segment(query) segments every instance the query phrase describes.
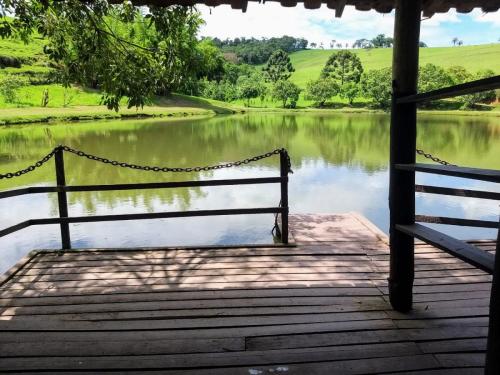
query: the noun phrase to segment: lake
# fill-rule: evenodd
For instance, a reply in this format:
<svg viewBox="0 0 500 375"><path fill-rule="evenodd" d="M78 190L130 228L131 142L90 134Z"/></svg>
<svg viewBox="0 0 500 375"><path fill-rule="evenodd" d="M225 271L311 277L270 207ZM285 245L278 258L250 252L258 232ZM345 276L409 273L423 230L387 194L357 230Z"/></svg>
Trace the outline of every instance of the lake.
<svg viewBox="0 0 500 375"><path fill-rule="evenodd" d="M340 114L312 113L266 113L198 118L88 122L66 124L17 126L0 128L0 174L27 167L58 144L64 144L97 155L129 163L178 167L203 166L242 159L282 147L288 148L294 173L290 175L289 198L291 213L340 213L358 211L387 233L388 228L388 184L389 116L382 114ZM111 247L269 243L273 241L271 230L274 219L272 215L237 216L171 219L74 224L70 225L73 247ZM279 203L279 184L265 185L100 192L81 192L68 194L70 216L230 208L269 207ZM500 169L500 122L498 117L475 116L419 115L417 146L456 165L484 168ZM136 171L98 163L65 153L67 184L105 184L279 176L279 157L274 157L236 168L198 173L161 173ZM491 220L498 220L499 208L498 201L417 194L417 213L422 214ZM32 249L60 248L60 233L57 225L31 227L0 239L0 271L4 271ZM58 216L56 194L35 194L0 200L0 229L28 219ZM0 190L29 186L55 185L55 173L52 160L40 169L16 179L0 180ZM417 183L442 186L494 191L500 191L500 187L493 184L429 174L417 174ZM495 238L496 230L446 226L438 226L445 232L462 239Z"/></svg>

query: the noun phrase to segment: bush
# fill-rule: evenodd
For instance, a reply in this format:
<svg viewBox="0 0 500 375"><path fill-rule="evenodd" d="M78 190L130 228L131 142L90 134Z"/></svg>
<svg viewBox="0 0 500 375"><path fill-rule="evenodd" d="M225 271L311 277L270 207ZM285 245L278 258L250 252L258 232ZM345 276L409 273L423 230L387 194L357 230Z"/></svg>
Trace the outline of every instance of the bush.
<svg viewBox="0 0 500 375"><path fill-rule="evenodd" d="M352 105L354 100L359 94L360 89L359 88L359 84L358 84L354 82L348 82L343 84L340 89L340 94L341 98L347 99L350 106L351 105Z"/></svg>
<svg viewBox="0 0 500 375"><path fill-rule="evenodd" d="M236 87L231 82L227 81L215 82L217 81L209 81L205 79L200 82L200 92L202 97L208 98L216 100L229 102L235 100L238 96Z"/></svg>
<svg viewBox="0 0 500 375"><path fill-rule="evenodd" d="M306 93L305 98L309 100L313 100L315 103L315 105L320 107L324 106L325 102L330 99L337 94L339 90L339 86L333 80L329 79L321 79L314 81L308 81L306 88Z"/></svg>
<svg viewBox="0 0 500 375"><path fill-rule="evenodd" d="M488 91L479 92L458 97L458 100L461 102L464 109L473 109L477 107L477 104L483 103L488 104L492 102L496 99L496 94L494 90L490 90ZM476 73L476 75L471 77L473 80L477 80L491 77L496 76L494 72L490 70L484 70Z"/></svg>
<svg viewBox="0 0 500 375"><path fill-rule="evenodd" d="M273 98L278 99L276 100L281 100L283 104L283 108L287 107L287 102L290 101L289 108L295 108L300 94L301 90L298 86L291 82L286 80L279 80L274 84L272 94Z"/></svg>
<svg viewBox="0 0 500 375"><path fill-rule="evenodd" d="M243 76L239 77L237 83L238 97L247 101L246 105L249 106L250 104L250 99L260 97L261 99L264 97L267 90L262 76L259 74L253 74L250 76Z"/></svg>
<svg viewBox="0 0 500 375"><path fill-rule="evenodd" d="M392 73L391 68L383 68L376 70L371 70L363 74L361 81L361 92L364 97L372 99L376 106L385 109L390 108L392 88Z"/></svg>
<svg viewBox="0 0 500 375"><path fill-rule="evenodd" d="M18 90L26 84L26 81L14 75L5 75L0 82L0 95L2 95L6 103L14 103L18 101Z"/></svg>
<svg viewBox="0 0 500 375"><path fill-rule="evenodd" d="M419 69L418 82L418 92L427 92L435 90L453 85L453 80L444 68L431 64L426 64Z"/></svg>

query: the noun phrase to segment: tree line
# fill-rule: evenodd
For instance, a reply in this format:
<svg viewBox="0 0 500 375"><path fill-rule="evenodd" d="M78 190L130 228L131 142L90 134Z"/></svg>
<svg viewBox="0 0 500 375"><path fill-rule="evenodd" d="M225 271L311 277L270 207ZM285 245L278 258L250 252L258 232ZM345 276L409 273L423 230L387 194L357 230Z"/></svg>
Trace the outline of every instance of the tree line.
<svg viewBox="0 0 500 375"><path fill-rule="evenodd" d="M243 37L239 38L221 40L218 38L213 38L212 42L224 52L237 54L236 55L239 61L245 63L255 65L263 64L267 61L274 51L281 50L290 53L306 49L308 45L308 41L303 38L296 38L288 36L282 36L284 37L264 38L260 39L254 38L247 38Z"/></svg>
<svg viewBox="0 0 500 375"><path fill-rule="evenodd" d="M392 71L390 67L365 71L361 61L355 53L345 50L340 50L332 53L326 62L318 78L310 80L305 87L304 99L311 101L315 107L324 108L337 97L344 99L351 106L357 98L369 99L374 107L388 109L390 105L392 88ZM243 99L248 107L251 99L259 98L262 102L268 97L280 102L283 107L294 108L297 104L300 94L303 90L288 79L295 70L287 53L282 50L277 50L269 58L262 70L242 64L238 65L232 65L226 62L225 68L235 69L219 81L211 81L204 78L200 85L200 94L206 97L226 101ZM467 82L478 79L494 76L494 72L490 70L483 70L476 72L471 72L460 66L453 66L446 69L433 64L427 64L420 67L418 81L419 92L426 92L453 85ZM493 90L480 93L466 95L459 97L455 100L465 109L475 109L479 103L488 103L495 100L496 95ZM440 106L438 102L427 106Z"/></svg>

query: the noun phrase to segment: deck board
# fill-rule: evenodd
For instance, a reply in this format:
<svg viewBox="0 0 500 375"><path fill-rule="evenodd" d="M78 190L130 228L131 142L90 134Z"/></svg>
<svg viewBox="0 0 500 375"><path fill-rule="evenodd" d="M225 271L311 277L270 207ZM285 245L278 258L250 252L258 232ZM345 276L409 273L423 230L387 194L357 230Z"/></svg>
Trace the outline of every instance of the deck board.
<svg viewBox="0 0 500 375"><path fill-rule="evenodd" d="M437 375L482 373L487 332L490 282L489 275L431 246L419 242L416 247L416 264L413 311L408 314L394 313L388 302L387 278L390 264L387 237L357 213L342 215L291 215L291 236L297 245L292 247L186 248L173 249L93 250L60 253L41 251L9 272L9 280L0 286L0 373L107 373L112 374L270 374L365 374L404 373ZM496 246L490 241L475 241L476 246L493 252Z"/></svg>

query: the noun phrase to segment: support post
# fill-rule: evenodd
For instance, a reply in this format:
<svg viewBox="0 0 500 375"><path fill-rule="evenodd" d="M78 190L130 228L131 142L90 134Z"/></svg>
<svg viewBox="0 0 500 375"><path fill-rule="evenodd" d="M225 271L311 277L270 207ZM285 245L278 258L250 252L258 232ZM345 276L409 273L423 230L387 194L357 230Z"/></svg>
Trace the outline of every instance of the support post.
<svg viewBox="0 0 500 375"><path fill-rule="evenodd" d="M495 258L495 265L493 273L493 277L491 291L489 315L489 325L487 347L485 371L485 375L495 375L500 373L500 355L499 357L500 349L500 254L500 221L497 237L496 251Z"/></svg>
<svg viewBox="0 0 500 375"><path fill-rule="evenodd" d="M408 312L412 307L412 292L414 277L414 238L397 230L395 226L399 224L407 225L414 224L415 206L415 171L395 170L395 164L415 164L416 134L416 103L397 104L395 99L399 97L416 94L417 87L419 44L421 8L422 0L397 0L396 5L394 35L393 62L393 93L391 113L390 144L390 176L389 197L390 219L390 268L389 285L390 301L395 311Z"/></svg>
<svg viewBox="0 0 500 375"><path fill-rule="evenodd" d="M288 200L288 168L289 170L288 161L288 157L287 152L283 150L280 153L280 176L282 180L280 184L281 190L281 205L282 209L281 216L281 231L280 229L282 243L288 244L288 217L289 213Z"/></svg>
<svg viewBox="0 0 500 375"><path fill-rule="evenodd" d="M65 176L64 161L63 152L64 152L62 148L58 148L55 153L55 158L56 180L58 187L63 187L66 185ZM68 210L67 197L66 192L62 191L57 193L58 198L59 218L68 217ZM71 244L69 227L69 223L61 223L60 225L61 237L62 249L71 249Z"/></svg>

